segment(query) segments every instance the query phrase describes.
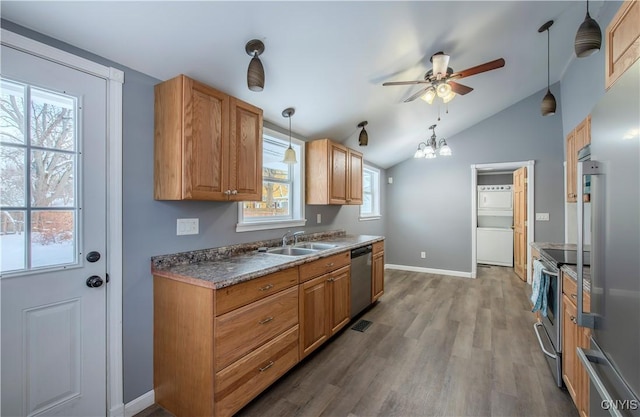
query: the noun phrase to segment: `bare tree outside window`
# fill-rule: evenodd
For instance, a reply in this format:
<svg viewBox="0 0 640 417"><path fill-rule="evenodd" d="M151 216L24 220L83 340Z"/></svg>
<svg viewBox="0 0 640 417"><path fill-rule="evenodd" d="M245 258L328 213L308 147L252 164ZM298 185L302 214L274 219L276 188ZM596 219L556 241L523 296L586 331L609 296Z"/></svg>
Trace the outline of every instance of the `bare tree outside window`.
<svg viewBox="0 0 640 417"><path fill-rule="evenodd" d="M26 269L37 266L45 266L73 262L74 252L77 209L76 205L77 135L77 106L76 99L67 95L48 91L2 79L0 101L0 203L2 215L0 222L0 232L3 258L1 270ZM4 236L26 233L29 239L11 239ZM44 249L48 244L57 246ZM29 265L24 259L30 259Z"/></svg>

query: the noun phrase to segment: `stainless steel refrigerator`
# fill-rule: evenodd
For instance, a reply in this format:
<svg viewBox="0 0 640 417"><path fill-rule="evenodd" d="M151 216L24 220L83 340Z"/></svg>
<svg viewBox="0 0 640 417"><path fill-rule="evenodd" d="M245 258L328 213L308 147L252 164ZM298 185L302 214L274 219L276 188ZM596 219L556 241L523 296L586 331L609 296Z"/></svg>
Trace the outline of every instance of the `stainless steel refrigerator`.
<svg viewBox="0 0 640 417"><path fill-rule="evenodd" d="M591 237L591 313L582 313L583 301L581 296L578 300L578 324L592 328L591 349L578 349L578 354L587 371L590 381L590 416L640 416L640 146L640 61L638 61L610 88L592 111L590 159L578 163L578 200L578 294L582 294L582 280L585 276L581 265L585 231L590 227ZM585 193L590 194L591 216L585 219L583 197Z"/></svg>

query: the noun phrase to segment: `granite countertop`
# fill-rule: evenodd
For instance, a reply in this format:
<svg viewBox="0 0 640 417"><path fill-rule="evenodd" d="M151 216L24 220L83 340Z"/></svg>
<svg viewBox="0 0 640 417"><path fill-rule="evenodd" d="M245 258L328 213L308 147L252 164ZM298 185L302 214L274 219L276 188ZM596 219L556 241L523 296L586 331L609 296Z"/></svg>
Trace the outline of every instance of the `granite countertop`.
<svg viewBox="0 0 640 417"><path fill-rule="evenodd" d="M274 247L282 245L280 239L262 242L254 242L245 244L151 257L151 270L152 274L189 283L195 285L216 289L223 288L329 256L376 242L384 240L384 236L362 235L348 235L343 231L304 235L300 238L300 242L315 241L337 245L335 248L323 250L305 256L291 256L260 252L256 249L263 247Z"/></svg>
<svg viewBox="0 0 640 417"><path fill-rule="evenodd" d="M530 246L539 251L541 256L550 262L554 262L552 258L545 254L544 250L547 249L572 250L577 250L577 244L541 242L531 242ZM576 265L569 265L565 264L560 267L560 270L575 281L577 281L577 270ZM590 267L583 267L584 283L584 289L586 292L590 292Z"/></svg>

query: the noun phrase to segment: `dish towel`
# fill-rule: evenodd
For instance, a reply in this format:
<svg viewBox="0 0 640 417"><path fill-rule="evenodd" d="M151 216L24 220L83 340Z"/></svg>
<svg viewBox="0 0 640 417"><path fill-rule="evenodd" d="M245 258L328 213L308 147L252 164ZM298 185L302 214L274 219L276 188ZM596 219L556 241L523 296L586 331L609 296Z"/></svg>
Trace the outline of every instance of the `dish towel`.
<svg viewBox="0 0 640 417"><path fill-rule="evenodd" d="M544 266L540 260L534 260L534 267L532 283L532 290L531 301L533 305L532 312L540 311L543 316L547 318L547 296L549 285L549 279L548 275L544 273Z"/></svg>

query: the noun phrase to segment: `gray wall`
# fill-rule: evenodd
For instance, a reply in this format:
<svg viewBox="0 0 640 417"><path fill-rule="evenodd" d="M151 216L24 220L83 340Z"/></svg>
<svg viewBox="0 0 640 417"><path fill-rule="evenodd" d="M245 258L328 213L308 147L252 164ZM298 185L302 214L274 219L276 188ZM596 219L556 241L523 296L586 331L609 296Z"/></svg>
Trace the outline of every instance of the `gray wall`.
<svg viewBox="0 0 640 417"><path fill-rule="evenodd" d="M102 64L118 68L126 72L123 94L123 304L124 402L128 402L153 389L153 288L150 270L150 256L269 239L279 238L286 229L256 232L236 233L237 203L154 201L153 193L153 87L159 80L56 40L16 25L3 19L1 27ZM352 234L384 235L384 219L362 222L358 220L359 206L332 207L318 206L307 206L306 211L309 227L295 229L310 232L343 229ZM192 236L175 236L176 218L199 218L200 234ZM322 214L322 224L315 223L317 213ZM383 186L381 211L385 212ZM381 178L385 178L385 171L381 169Z"/></svg>
<svg viewBox="0 0 640 417"><path fill-rule="evenodd" d="M385 254L387 263L464 272L471 272L471 164L535 160L535 212L550 212L550 222L535 222L535 239L539 241L561 242L563 238L563 139L561 110L554 116L543 117L540 113L540 104L546 88L447 140L453 151L453 156L449 158L440 157L430 160L412 158L388 169L386 175L395 178L387 190L387 236ZM559 85L555 84L551 88L560 109L562 103ZM420 259L420 251L426 251L427 259Z"/></svg>

